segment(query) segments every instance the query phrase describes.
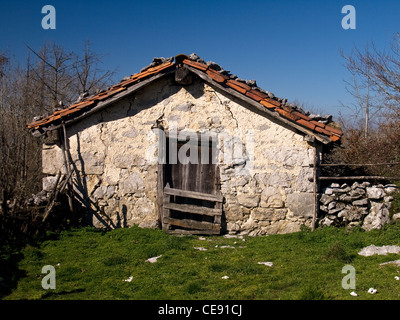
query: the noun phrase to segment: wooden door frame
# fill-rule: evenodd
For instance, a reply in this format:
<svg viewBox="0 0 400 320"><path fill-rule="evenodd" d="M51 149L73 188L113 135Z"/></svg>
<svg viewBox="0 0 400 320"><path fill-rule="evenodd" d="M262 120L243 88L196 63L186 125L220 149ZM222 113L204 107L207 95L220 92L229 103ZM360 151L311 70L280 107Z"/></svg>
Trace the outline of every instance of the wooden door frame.
<svg viewBox="0 0 400 320"><path fill-rule="evenodd" d="M161 229L165 229L165 225L163 221L164 215L165 217L163 202L164 204L164 189L166 182L165 170L167 163L167 159L168 155L166 151L167 151L166 144L171 135L170 135L169 131L164 129L160 124L157 129L163 130L163 134L162 139L158 136L158 156L157 189L158 220ZM208 141L216 141L215 148L217 150L217 145L218 141L214 140L219 136L204 134L196 132L198 140L199 141L205 138ZM218 164L218 161L216 161L216 184L220 184L220 172ZM179 139L179 132L177 132L176 136L173 137L177 139L177 142L183 141L187 141L190 139ZM218 159L218 154L216 154L216 160ZM160 151L162 155L162 158L160 158Z"/></svg>

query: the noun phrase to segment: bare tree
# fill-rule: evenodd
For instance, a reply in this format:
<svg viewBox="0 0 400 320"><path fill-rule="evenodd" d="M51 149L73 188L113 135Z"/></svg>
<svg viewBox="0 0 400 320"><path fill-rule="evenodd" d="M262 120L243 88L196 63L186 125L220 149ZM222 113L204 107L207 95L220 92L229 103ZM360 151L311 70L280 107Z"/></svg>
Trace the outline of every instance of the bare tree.
<svg viewBox="0 0 400 320"><path fill-rule="evenodd" d="M41 85L42 98L44 101L44 109L49 112L53 111L61 103L70 103L74 94L72 88L75 78L72 72L72 64L73 54L72 52L68 52L62 47L54 43L46 43L41 49L40 51L36 51L27 45L28 49L38 58L38 62L34 65L30 66L34 76L34 81Z"/></svg>
<svg viewBox="0 0 400 320"><path fill-rule="evenodd" d="M84 49L83 56L76 55L74 62L72 63L72 67L73 71L76 76L75 88L75 92L80 93L91 94L95 93L95 90L103 88L107 86L115 72L116 71L104 71L100 68L101 60L103 56L92 52L90 48L90 42L86 41Z"/></svg>
<svg viewBox="0 0 400 320"><path fill-rule="evenodd" d="M87 44L83 56L69 51L53 43L48 43L38 50L30 49L27 59L26 68L14 67L11 61L5 53L0 53L0 201L3 208L8 199L14 199L17 203L22 203L24 199L41 190L41 140L33 137L26 128L26 123L31 122L33 117L48 112L53 112L56 108L60 108L59 102L63 101L66 105L73 103L79 94L85 90L89 92L104 88L111 79L113 72L109 71L102 72L100 68L101 56L91 52Z"/></svg>
<svg viewBox="0 0 400 320"><path fill-rule="evenodd" d="M370 122L379 112L382 108L376 103L376 99L372 91L373 82L370 78L371 69L370 65L365 62L368 60L369 51L367 46L365 54L367 56L366 60L363 54L359 50L355 49L350 56L346 56L341 50L341 55L346 61L346 67L351 76L351 80L344 80L347 92L355 99L355 102L350 105L346 105L341 102L342 106L350 109L355 122L357 123L360 118L363 118L363 122L362 129L364 133L364 137L367 138L370 130Z"/></svg>
<svg viewBox="0 0 400 320"><path fill-rule="evenodd" d="M1 68L2 74L0 88L0 187L3 202L12 197L18 201L22 199L24 195L34 192L39 185L36 181L40 181L40 165L39 145L39 141L32 139L29 133L24 128L27 122L32 119L35 110L25 103L29 100L29 91L26 89L30 82L27 78L29 78L29 74L22 69L13 67L10 63L8 59L2 59L4 62Z"/></svg>
<svg viewBox="0 0 400 320"><path fill-rule="evenodd" d="M335 148L331 154L329 161L335 163L373 163L377 164L398 162L400 157L400 35L398 32L393 38L389 50L385 51L377 49L373 43L369 45L362 51L355 49L348 55L341 53L346 62L345 66L352 77L346 82L346 89L354 98L354 103L347 107L352 109L355 122L351 123L348 117L342 117L341 126L345 133L342 139L342 148ZM379 165L366 168L359 168L351 167L350 173L354 174L355 170L362 170L371 175L396 176L400 175L400 167L391 165ZM343 173L337 171L339 175Z"/></svg>
<svg viewBox="0 0 400 320"><path fill-rule="evenodd" d="M365 50L361 51L357 48L352 51L350 55L341 54L346 61L346 66L352 77L352 81L346 81L347 89L357 101L353 105L356 117L361 112L365 120L364 132L366 137L370 128L371 119L377 117L382 117L395 119L399 120L400 110L400 32L394 35L389 52L380 51L373 44L366 46Z"/></svg>
<svg viewBox="0 0 400 320"><path fill-rule="evenodd" d="M46 43L38 52L27 45L28 48L37 59L29 65L34 77L34 82L39 86L38 90L41 94L39 97L39 105L43 105L45 111L52 112L56 108L73 103L81 93L92 94L98 89L103 89L109 84L115 72L108 70L103 71L100 67L103 56L92 52L90 48L90 42L86 41L82 55L72 52L68 52L62 47L53 43Z"/></svg>

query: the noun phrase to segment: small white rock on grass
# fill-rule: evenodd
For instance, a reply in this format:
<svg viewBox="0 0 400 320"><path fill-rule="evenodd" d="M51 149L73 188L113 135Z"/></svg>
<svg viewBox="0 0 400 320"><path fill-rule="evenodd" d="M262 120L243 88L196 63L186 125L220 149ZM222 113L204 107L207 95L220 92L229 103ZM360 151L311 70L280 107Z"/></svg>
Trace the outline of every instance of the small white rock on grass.
<svg viewBox="0 0 400 320"><path fill-rule="evenodd" d="M375 289L371 287L370 289L369 287L368 293L373 294L375 294L377 291L377 289Z"/></svg>
<svg viewBox="0 0 400 320"><path fill-rule="evenodd" d="M209 250L203 247L194 247L194 249L202 251L206 251Z"/></svg>
<svg viewBox="0 0 400 320"><path fill-rule="evenodd" d="M224 238L229 238L227 239L234 238L243 239L243 236L239 235L231 235L228 234L224 235Z"/></svg>
<svg viewBox="0 0 400 320"><path fill-rule="evenodd" d="M353 291L349 294L353 296L357 296L359 295L355 292Z"/></svg>
<svg viewBox="0 0 400 320"><path fill-rule="evenodd" d="M154 257L153 257L146 260L147 262L154 263L158 261L156 260L162 256L162 255Z"/></svg>
<svg viewBox="0 0 400 320"><path fill-rule="evenodd" d="M224 276L220 278L225 280L230 278L228 277L230 276L225 275L226 276Z"/></svg>
<svg viewBox="0 0 400 320"><path fill-rule="evenodd" d="M122 281L128 282L131 282L133 280L133 276L130 276L130 277Z"/></svg>
<svg viewBox="0 0 400 320"><path fill-rule="evenodd" d="M267 266L272 267L273 266L273 262L258 262L258 264Z"/></svg>

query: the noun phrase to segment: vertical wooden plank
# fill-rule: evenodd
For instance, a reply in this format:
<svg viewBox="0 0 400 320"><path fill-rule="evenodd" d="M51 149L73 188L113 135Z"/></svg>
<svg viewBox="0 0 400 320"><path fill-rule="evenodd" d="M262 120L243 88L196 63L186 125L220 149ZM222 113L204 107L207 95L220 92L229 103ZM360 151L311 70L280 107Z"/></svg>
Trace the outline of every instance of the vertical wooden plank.
<svg viewBox="0 0 400 320"><path fill-rule="evenodd" d="M187 190L194 191L191 189L195 189L195 185L198 177L197 177L195 169L196 169L195 166L194 166L189 163L187 164L182 164L181 167L181 172L182 188L183 190Z"/></svg>
<svg viewBox="0 0 400 320"><path fill-rule="evenodd" d="M64 148L63 152L65 152L65 156L64 160L66 161L66 165L67 175L70 176L72 172L71 167L71 163L72 159L69 148L69 141L67 136L65 123L63 120L62 125L62 127L64 140L63 142ZM67 190L67 194L70 211L72 212L73 219L77 218L76 217L76 213L74 203L74 194L73 185L68 179L67 186L68 186Z"/></svg>
<svg viewBox="0 0 400 320"><path fill-rule="evenodd" d="M200 184L199 187L199 191L202 192L206 193L207 187L207 172L208 154L206 154L210 151L208 149L208 145L203 141L202 140L198 147L199 160L198 169L198 179Z"/></svg>
<svg viewBox="0 0 400 320"><path fill-rule="evenodd" d="M219 234L221 231L221 220L222 216L223 202L215 202L215 208L220 210L221 214L217 216L214 217L214 225L215 227L218 226L218 233L217 231L214 233ZM218 195L222 196L222 194L220 190L219 168L215 163L214 166L214 174L215 172L214 182L215 190L216 190L215 194Z"/></svg>
<svg viewBox="0 0 400 320"><path fill-rule="evenodd" d="M221 218L222 215L221 213L221 215L216 215L214 219L214 224L219 224L220 226L221 222ZM219 209L221 212L222 213L222 205L223 205L222 202L216 202L214 208Z"/></svg>
<svg viewBox="0 0 400 320"><path fill-rule="evenodd" d="M317 194L318 188L318 176L317 178L318 154L317 146L316 144L314 150L313 169L313 193L314 205L314 209L312 221L312 226L311 228L313 232L315 229L316 220L318 213L318 192Z"/></svg>
<svg viewBox="0 0 400 320"><path fill-rule="evenodd" d="M164 165L159 163L158 165L157 184L157 195L158 215L159 225L160 225L162 229L164 229L163 220L163 207L164 195L163 191L164 177Z"/></svg>
<svg viewBox="0 0 400 320"><path fill-rule="evenodd" d="M170 210L165 208L164 204L166 204L170 202L170 196L163 193L163 225L163 229L167 231L169 230L170 226L168 223L164 223L164 219L165 217L168 218L170 217ZM168 182L165 186L169 188L170 186Z"/></svg>
<svg viewBox="0 0 400 320"><path fill-rule="evenodd" d="M164 195L163 191L165 182L165 170L166 166L165 164L168 156L167 153L167 149L166 144L167 142L165 138L165 132L163 131L164 134L158 134L158 162L157 185L157 194L158 216L159 224L163 230L164 229L163 218L163 207ZM163 127L161 125L157 125L159 130L163 130Z"/></svg>

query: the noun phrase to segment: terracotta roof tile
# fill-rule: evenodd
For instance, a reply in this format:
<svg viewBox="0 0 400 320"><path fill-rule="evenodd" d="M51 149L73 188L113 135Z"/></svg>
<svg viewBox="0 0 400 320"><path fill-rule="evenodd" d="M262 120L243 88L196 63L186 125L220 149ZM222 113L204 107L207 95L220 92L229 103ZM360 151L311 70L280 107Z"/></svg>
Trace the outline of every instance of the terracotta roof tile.
<svg viewBox="0 0 400 320"><path fill-rule="evenodd" d="M251 90L246 92L246 95L251 98L259 102L264 99L268 97L267 95L259 91L251 89Z"/></svg>
<svg viewBox="0 0 400 320"><path fill-rule="evenodd" d="M81 110L93 104L95 102L93 101L88 102L90 103L84 104L83 104L75 106L75 109Z"/></svg>
<svg viewBox="0 0 400 320"><path fill-rule="evenodd" d="M294 122L295 122L300 119L296 114L292 112L288 112L287 110L280 108L276 108L275 110L282 116Z"/></svg>
<svg viewBox="0 0 400 320"><path fill-rule="evenodd" d="M185 64L193 67L202 71L206 71L208 68L209 67L205 64L189 60L190 59L184 59L183 62Z"/></svg>
<svg viewBox="0 0 400 320"><path fill-rule="evenodd" d="M316 126L314 130L320 133L322 133L329 136L332 134L331 132L321 127L317 126Z"/></svg>
<svg viewBox="0 0 400 320"><path fill-rule="evenodd" d="M222 83L229 79L230 78L220 73L219 72L212 69L207 69L206 72L212 79L220 83Z"/></svg>
<svg viewBox="0 0 400 320"><path fill-rule="evenodd" d="M291 113L285 110L280 108L276 108L275 111L279 113L279 114L285 118L290 120L295 121L299 119L299 117L297 117Z"/></svg>
<svg viewBox="0 0 400 320"><path fill-rule="evenodd" d="M268 98L264 98L266 99L261 100L267 102L270 104L271 104L276 107L280 107L281 105L281 103L275 100Z"/></svg>
<svg viewBox="0 0 400 320"><path fill-rule="evenodd" d="M333 135L329 137L331 138L330 139L334 142L336 142L340 140L340 136Z"/></svg>
<svg viewBox="0 0 400 320"><path fill-rule="evenodd" d="M37 129L42 122L41 120L36 120L38 121L34 121L28 124L27 125L28 128L33 128Z"/></svg>
<svg viewBox="0 0 400 320"><path fill-rule="evenodd" d="M270 109L272 109L276 108L276 105L272 103L268 100L264 99L265 100L261 100L260 103L264 106Z"/></svg>
<svg viewBox="0 0 400 320"><path fill-rule="evenodd" d="M319 122L314 120L310 120L310 122L318 127L325 128L325 124Z"/></svg>
<svg viewBox="0 0 400 320"><path fill-rule="evenodd" d="M251 90L251 87L241 82L234 80L229 79L229 80L226 81L226 85L227 85L230 87L243 94L246 94L247 91Z"/></svg>
<svg viewBox="0 0 400 320"><path fill-rule="evenodd" d="M282 104L281 106L280 104L280 108L281 108L287 112L290 113L294 112L294 109L293 109Z"/></svg>
<svg viewBox="0 0 400 320"><path fill-rule="evenodd" d="M338 129L333 127L328 124L328 125L325 126L325 129L333 133L338 135L342 135L343 133L342 131Z"/></svg>
<svg viewBox="0 0 400 320"><path fill-rule="evenodd" d="M140 73L136 74L137 77L140 78L157 73L174 65L174 63L172 62L168 62L164 63L154 67L151 67Z"/></svg>
<svg viewBox="0 0 400 320"><path fill-rule="evenodd" d="M312 120L307 116L297 111L293 111L294 115L295 113L297 117L298 115L298 117L307 121L308 121Z"/></svg>
<svg viewBox="0 0 400 320"><path fill-rule="evenodd" d="M57 115L61 113L62 113L63 110L58 110L54 112L53 115Z"/></svg>
<svg viewBox="0 0 400 320"><path fill-rule="evenodd" d="M309 129L314 130L315 130L315 124L311 123L311 122L301 118L302 119L299 119L295 122Z"/></svg>

